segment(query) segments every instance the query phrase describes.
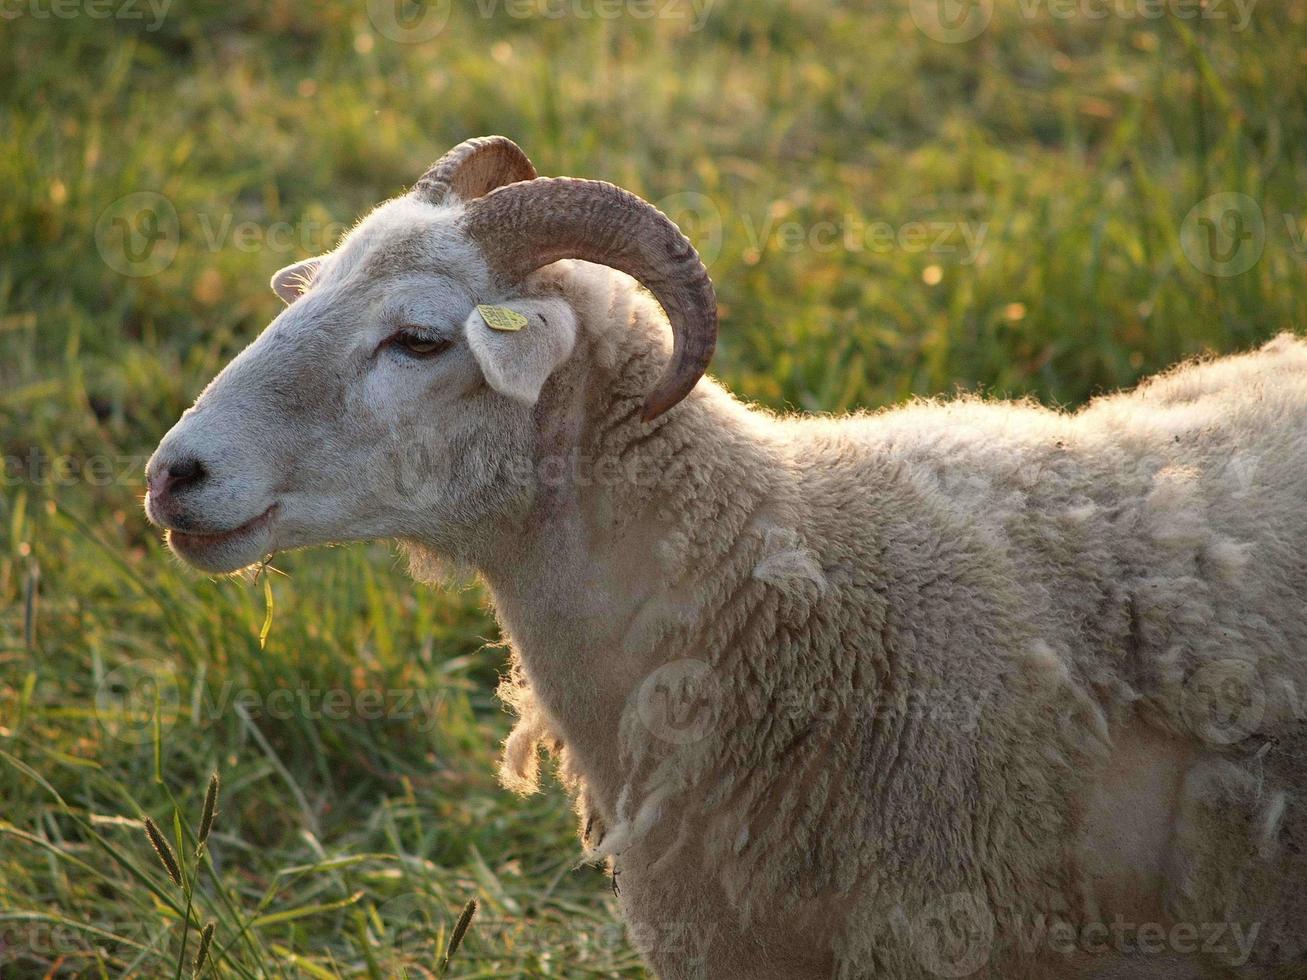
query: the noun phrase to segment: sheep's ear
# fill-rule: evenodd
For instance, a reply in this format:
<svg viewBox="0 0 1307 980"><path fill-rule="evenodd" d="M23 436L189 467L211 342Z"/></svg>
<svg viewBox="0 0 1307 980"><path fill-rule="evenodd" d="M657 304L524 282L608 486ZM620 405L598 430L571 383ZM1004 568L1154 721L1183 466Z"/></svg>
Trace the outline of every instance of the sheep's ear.
<svg viewBox="0 0 1307 980"><path fill-rule="evenodd" d="M294 302L304 291L312 280L322 261L321 257L314 257L286 267L280 270L272 277L271 286L274 292L287 304Z"/></svg>
<svg viewBox="0 0 1307 980"><path fill-rule="evenodd" d="M527 404L535 403L546 380L571 353L576 340L576 317L570 306L562 299L520 299L493 306L480 306L474 309L465 322L464 329L469 346L488 383L499 393Z"/></svg>

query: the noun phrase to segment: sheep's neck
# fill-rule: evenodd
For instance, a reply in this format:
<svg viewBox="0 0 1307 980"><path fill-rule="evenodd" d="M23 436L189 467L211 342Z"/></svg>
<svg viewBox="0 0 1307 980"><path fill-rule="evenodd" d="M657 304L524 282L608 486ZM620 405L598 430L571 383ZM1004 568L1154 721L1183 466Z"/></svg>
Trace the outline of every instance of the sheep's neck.
<svg viewBox="0 0 1307 980"><path fill-rule="evenodd" d="M619 738L623 713L635 691L659 666L681 658L704 657L709 623L693 609L708 593L702 569L713 568L712 583L716 591L729 587L721 561L745 526L766 505L768 488L759 485L758 447L741 438L741 429L720 416L745 410L708 382L661 427L652 430L637 420L588 419L579 432L547 438L540 491L532 514L512 541L503 542L496 560L483 569L500 618L553 730L566 744L595 804L609 813L624 777Z"/></svg>

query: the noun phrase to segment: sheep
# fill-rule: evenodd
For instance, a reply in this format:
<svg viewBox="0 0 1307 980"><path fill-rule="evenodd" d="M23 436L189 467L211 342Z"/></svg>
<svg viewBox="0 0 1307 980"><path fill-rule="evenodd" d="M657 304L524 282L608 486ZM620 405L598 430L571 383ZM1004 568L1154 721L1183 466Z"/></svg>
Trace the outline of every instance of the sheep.
<svg viewBox="0 0 1307 980"><path fill-rule="evenodd" d="M502 781L520 793L536 789L543 749L574 798L587 857L608 862L632 942L660 978L1049 977L1287 978L1307 976L1307 656L1307 534L1298 487L1307 471L1307 345L1287 334L1244 356L1194 362L1075 412L964 396L837 418L776 415L744 404L704 375L716 339L713 285L690 243L650 204L602 181L541 177L512 141L490 136L452 149L407 194L378 206L331 253L284 268L272 281L287 307L205 390L162 441L147 468L146 510L182 560L211 573L233 572L277 550L365 539L396 539L424 581L467 567L483 579L513 653L500 693L519 716L503 750Z"/></svg>

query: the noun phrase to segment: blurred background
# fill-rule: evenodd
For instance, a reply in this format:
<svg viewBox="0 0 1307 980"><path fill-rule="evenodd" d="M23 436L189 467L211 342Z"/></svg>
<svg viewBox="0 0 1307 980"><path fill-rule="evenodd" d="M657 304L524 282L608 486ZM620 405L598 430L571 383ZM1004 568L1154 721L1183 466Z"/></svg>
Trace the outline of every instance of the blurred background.
<svg viewBox="0 0 1307 980"><path fill-rule="evenodd" d="M182 975L205 923L216 924L206 971L221 977L437 976L460 910L475 897L480 911L443 972L454 977L643 977L636 946L678 938L624 935L606 875L582 866L568 802L558 786L522 800L496 786L495 759L509 720L492 693L506 658L475 583L443 592L414 586L386 544L277 556L275 573L212 581L178 566L141 515L144 459L205 382L279 311L266 282L277 268L324 250L369 207L404 190L442 151L469 136L502 132L520 142L543 173L610 179L662 205L700 246L719 289L723 330L714 372L742 396L776 408L838 412L966 389L1072 407L1194 354L1241 350L1307 321L1307 4L1298 0L754 0L393 0L233 2L166 0L0 0L0 821L0 977ZM210 772L223 774L218 816L203 858L195 858L195 833ZM148 815L174 844L183 885L173 883L141 831Z"/></svg>

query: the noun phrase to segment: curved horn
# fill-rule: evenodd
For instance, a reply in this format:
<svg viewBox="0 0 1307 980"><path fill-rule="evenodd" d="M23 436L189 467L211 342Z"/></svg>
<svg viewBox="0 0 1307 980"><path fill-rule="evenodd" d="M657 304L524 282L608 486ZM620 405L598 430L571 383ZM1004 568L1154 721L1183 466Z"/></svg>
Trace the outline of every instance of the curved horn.
<svg viewBox="0 0 1307 980"><path fill-rule="evenodd" d="M501 135L468 139L445 153L414 185L410 193L433 204L443 204L451 194L464 201L473 200L502 185L535 178L538 174L527 156L512 140Z"/></svg>
<svg viewBox="0 0 1307 980"><path fill-rule="evenodd" d="M643 419L649 422L682 400L703 375L714 351L717 332L717 309L713 284L694 247L671 220L646 201L605 181L547 177L501 187L469 203L459 222L483 252L493 272L504 282L517 282L535 270L561 259L572 258L602 264L629 274L650 290L668 315L674 338L672 358L643 406Z"/></svg>

